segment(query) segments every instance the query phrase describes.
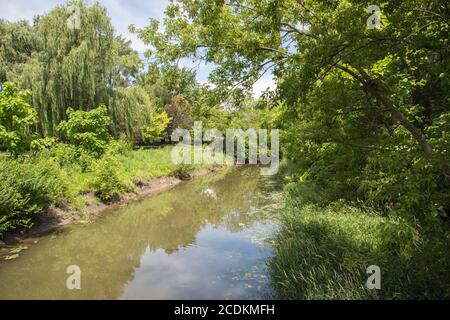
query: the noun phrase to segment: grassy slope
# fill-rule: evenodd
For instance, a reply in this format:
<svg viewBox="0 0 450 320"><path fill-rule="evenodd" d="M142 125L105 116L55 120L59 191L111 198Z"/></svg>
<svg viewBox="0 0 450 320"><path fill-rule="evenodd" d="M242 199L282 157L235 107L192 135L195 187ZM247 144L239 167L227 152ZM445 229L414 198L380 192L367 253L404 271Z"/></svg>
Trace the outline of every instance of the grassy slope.
<svg viewBox="0 0 450 320"><path fill-rule="evenodd" d="M291 207L284 216L283 226L275 242L276 254L270 262L270 268L274 285L280 298L289 299L348 299L439 298L450 297L450 261L449 257L450 251L448 239L444 233L436 232L432 235L424 235L403 220L383 217L375 213L369 213L343 205L319 209L311 206ZM381 290L366 290L367 275L365 270L372 265L378 265L381 269Z"/></svg>
<svg viewBox="0 0 450 320"><path fill-rule="evenodd" d="M121 154L116 155L117 159L117 163L120 178L123 183L131 183L139 179L147 180L158 177L169 175L175 172L178 167L171 160L172 145L159 148L134 150ZM80 167L75 167L65 168L68 176L69 188L73 193L78 194L91 189L91 185L96 173L95 171L87 171L83 172Z"/></svg>

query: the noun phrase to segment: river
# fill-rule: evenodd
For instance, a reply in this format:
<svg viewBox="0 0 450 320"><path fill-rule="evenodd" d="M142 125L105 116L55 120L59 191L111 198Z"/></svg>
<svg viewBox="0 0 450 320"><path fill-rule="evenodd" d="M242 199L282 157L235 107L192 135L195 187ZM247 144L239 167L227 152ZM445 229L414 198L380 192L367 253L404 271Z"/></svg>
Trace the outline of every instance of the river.
<svg viewBox="0 0 450 320"><path fill-rule="evenodd" d="M267 271L267 259L274 253L270 241L277 229L277 217L280 211L280 196L273 180L260 176L258 167L242 167L229 169L180 184L170 191L135 202L103 214L92 223L72 225L49 235L28 240L20 246L28 248L20 252L17 259L0 262L0 299L269 299L274 297ZM66 285L67 268L72 265L80 266L81 274L81 289L69 290Z"/></svg>

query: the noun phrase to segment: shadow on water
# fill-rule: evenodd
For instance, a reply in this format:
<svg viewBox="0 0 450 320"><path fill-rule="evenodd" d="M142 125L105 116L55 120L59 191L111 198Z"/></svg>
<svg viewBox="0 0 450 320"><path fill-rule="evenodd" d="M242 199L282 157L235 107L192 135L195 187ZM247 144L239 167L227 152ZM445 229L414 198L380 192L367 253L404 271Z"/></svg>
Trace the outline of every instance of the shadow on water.
<svg viewBox="0 0 450 320"><path fill-rule="evenodd" d="M266 260L273 252L267 240L275 232L278 199L272 180L259 176L259 168L246 168L232 169L185 183L168 192L131 204L102 216L92 224L69 227L55 234L40 238L28 245L28 250L23 251L18 259L0 263L0 299L179 299L247 299L270 298L272 294L266 274ZM77 264L81 270L81 290L67 290L66 285L66 267Z"/></svg>

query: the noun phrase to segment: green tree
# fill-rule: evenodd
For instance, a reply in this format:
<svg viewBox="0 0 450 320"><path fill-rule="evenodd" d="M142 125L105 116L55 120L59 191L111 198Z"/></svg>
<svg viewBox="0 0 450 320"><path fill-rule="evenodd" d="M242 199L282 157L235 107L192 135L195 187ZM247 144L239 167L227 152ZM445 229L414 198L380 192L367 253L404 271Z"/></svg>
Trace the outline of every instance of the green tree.
<svg viewBox="0 0 450 320"><path fill-rule="evenodd" d="M147 72L141 74L139 78L139 84L145 88L156 100L158 108L162 109L171 102L172 98L178 95L183 95L191 104L194 100L196 91L199 86L196 79L196 73L192 70L185 68L180 68L176 65L164 64L160 65L156 63L151 63Z"/></svg>
<svg viewBox="0 0 450 320"><path fill-rule="evenodd" d="M165 111L161 112L161 113L154 115L151 119L150 123L142 128L142 134L143 138L147 141L154 142L162 140L166 137L167 133L167 129L171 119Z"/></svg>
<svg viewBox="0 0 450 320"><path fill-rule="evenodd" d="M36 112L33 107L29 104L31 92L28 90L19 90L15 84L7 82L3 84L3 89L0 93L0 145L5 147L11 152L17 155L27 150L32 139L31 130L31 126L36 124L37 117Z"/></svg>
<svg viewBox="0 0 450 320"><path fill-rule="evenodd" d="M67 119L66 110L67 106L71 106L75 109L87 111L93 106L104 104L109 106L109 102L115 97L117 88L131 85L143 64L137 53L130 48L130 42L116 36L105 8L97 3L88 8L83 1L69 1L66 5L58 6L35 21L35 25L31 27L24 23L18 24L0 23L1 42L6 42L6 48L0 45L0 59L6 63L6 68L0 67L0 79L3 73L8 80L18 80L21 86L32 89L33 104L38 113L38 132L44 136L54 136L59 122ZM81 21L80 29L72 29L68 27L67 21L70 15L66 8L72 4L80 7ZM22 47L13 43L22 43ZM12 36L6 33L13 31Z"/></svg>
<svg viewBox="0 0 450 320"><path fill-rule="evenodd" d="M164 28L159 28L159 22L153 19L149 26L137 32L150 47L155 57L161 61L170 62L183 57L194 58L201 56L204 60L217 66L210 78L223 91L233 89L248 91L254 82L267 72L272 72L278 83L276 98L283 105L278 124L283 130L283 143L286 155L302 163L303 179L319 182L321 187L332 190L331 199L364 197L385 208L397 208L407 215L417 217L447 216L450 211L450 201L446 190L449 184L448 168L442 155L448 140L444 138L434 139L430 129L439 127L445 138L447 130L442 120L447 118L450 97L448 68L450 64L449 45L449 8L439 0L381 1L377 3L381 10L381 25L376 29L367 28L368 9L373 3L367 0L285 0L201 1L178 0L171 3L167 8Z"/></svg>
<svg viewBox="0 0 450 320"><path fill-rule="evenodd" d="M136 142L142 142L143 140L141 129L144 126L150 121L152 116L156 113L158 108L156 100L142 85L134 85L126 88L118 88L110 99L108 111L111 118L111 122L112 132L115 137L120 137L121 134L124 134L128 140Z"/></svg>
<svg viewBox="0 0 450 320"><path fill-rule="evenodd" d="M9 80L14 80L18 78L22 72L22 69L29 60L32 54L36 49L36 37L33 28L26 21L10 22L12 23L0 19L0 84Z"/></svg>
<svg viewBox="0 0 450 320"><path fill-rule="evenodd" d="M110 138L108 128L110 123L110 119L105 106L101 106L97 108L87 111L75 110L71 108L67 108L68 120L60 123L58 127L58 130L63 133L68 142L89 152L97 156L103 155L107 143Z"/></svg>

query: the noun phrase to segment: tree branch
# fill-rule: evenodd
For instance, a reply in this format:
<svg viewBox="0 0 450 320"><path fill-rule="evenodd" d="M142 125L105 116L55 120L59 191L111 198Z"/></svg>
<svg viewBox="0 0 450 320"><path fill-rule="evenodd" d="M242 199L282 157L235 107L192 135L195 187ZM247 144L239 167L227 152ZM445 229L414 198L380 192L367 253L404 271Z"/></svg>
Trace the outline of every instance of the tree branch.
<svg viewBox="0 0 450 320"><path fill-rule="evenodd" d="M398 110L389 99L384 89L375 81L361 68L356 68L360 75L349 68L342 65L336 64L336 68L340 69L350 75L357 80L362 84L364 89L377 99L386 110L391 113L394 118L411 133L415 140L419 143L423 150L427 154L431 154L432 150L431 146L419 128L418 128L408 121L401 111Z"/></svg>

